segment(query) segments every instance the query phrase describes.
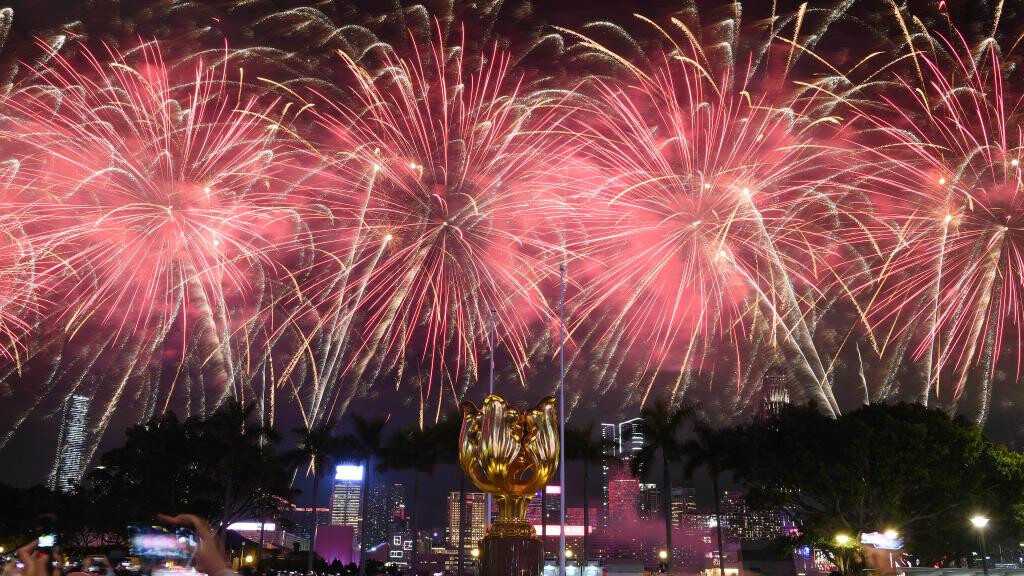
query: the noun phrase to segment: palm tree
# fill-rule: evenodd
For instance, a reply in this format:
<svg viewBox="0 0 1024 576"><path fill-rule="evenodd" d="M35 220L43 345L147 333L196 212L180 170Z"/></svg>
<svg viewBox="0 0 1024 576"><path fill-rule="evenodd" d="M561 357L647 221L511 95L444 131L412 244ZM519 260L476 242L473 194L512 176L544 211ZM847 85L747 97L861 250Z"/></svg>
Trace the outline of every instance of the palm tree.
<svg viewBox="0 0 1024 576"><path fill-rule="evenodd" d="M568 460L581 462L583 466L583 498L584 528L582 558L582 565L587 566L589 551L589 496L588 489L589 469L591 465L601 464L615 457L610 454L614 443L607 439L595 437L593 422L584 426L578 427L565 427L565 453Z"/></svg>
<svg viewBox="0 0 1024 576"><path fill-rule="evenodd" d="M439 453L434 431L430 428L422 429L416 425L393 434L387 439L381 454L380 470L414 470L414 478L410 527L413 542L410 563L412 573L416 574L419 544L418 539L419 484L422 474L431 474L439 461Z"/></svg>
<svg viewBox="0 0 1024 576"><path fill-rule="evenodd" d="M686 421L692 418L694 411L692 407L684 406L673 408L666 401L660 400L643 409L641 415L645 446L633 456L630 465L632 474L637 477L646 476L654 463L656 454L660 452L663 475L661 485L663 500L667 505L662 505L665 525L667 556L665 562L667 571L671 572L672 554L671 491L670 463L678 459L681 447L679 432Z"/></svg>
<svg viewBox="0 0 1024 576"><path fill-rule="evenodd" d="M694 437L683 444L680 451L686 458L684 474L687 478L691 478L696 470L703 466L707 468L713 484L715 506L717 541L720 563L720 574L724 574L725 562L722 529L721 504L721 495L719 487L719 477L724 467L724 458L728 452L724 436L719 434L705 422L698 422L694 427Z"/></svg>
<svg viewBox="0 0 1024 576"><path fill-rule="evenodd" d="M466 477L460 466L458 445L462 422L462 413L453 411L432 428L432 433L435 439L439 460L446 464L454 464L459 476L459 510L457 572L457 576L463 576L465 569L465 538L467 513L466 506Z"/></svg>
<svg viewBox="0 0 1024 576"><path fill-rule="evenodd" d="M381 452L383 444L383 431L388 419L381 417L369 419L353 414L351 418L355 428L353 433L344 435L338 439L339 449L339 455L347 459L359 460L362 464L364 472L364 479L361 497L360 543L359 576L366 576L367 528L369 515L368 510L368 495L370 491L373 460Z"/></svg>
<svg viewBox="0 0 1024 576"><path fill-rule="evenodd" d="M331 461L336 455L338 448L338 440L333 431L337 420L330 419L320 422L293 429L298 438L296 446L282 455L282 460L288 464L290 468L296 471L305 465L307 474L313 474L313 487L311 501L310 537L307 571L313 572L314 552L313 547L317 523L317 504L319 485L319 480L326 475Z"/></svg>

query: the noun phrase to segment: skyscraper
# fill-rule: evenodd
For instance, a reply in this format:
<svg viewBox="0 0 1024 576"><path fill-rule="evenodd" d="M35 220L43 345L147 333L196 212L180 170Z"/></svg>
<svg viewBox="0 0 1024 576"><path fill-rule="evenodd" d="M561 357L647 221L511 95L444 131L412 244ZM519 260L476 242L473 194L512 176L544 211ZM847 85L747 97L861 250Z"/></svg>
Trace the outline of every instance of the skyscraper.
<svg viewBox="0 0 1024 576"><path fill-rule="evenodd" d="M610 517L614 519L616 526L632 524L638 522L637 505L640 493L640 482L632 476L628 466L619 466L612 469L610 473L608 488L608 508Z"/></svg>
<svg viewBox="0 0 1024 576"><path fill-rule="evenodd" d="M389 507L392 518L406 519L405 493L404 486L401 482L392 483L389 495Z"/></svg>
<svg viewBox="0 0 1024 576"><path fill-rule="evenodd" d="M635 453L642 449L645 444L641 418L634 418L618 423L601 423L601 438L609 445L605 452L607 456L626 461ZM602 484L602 496L600 526L607 527L610 513L609 505L611 497L608 489L613 467L622 466L610 459L604 461L601 468Z"/></svg>
<svg viewBox="0 0 1024 576"><path fill-rule="evenodd" d="M360 535L359 531L362 517L361 510L361 500L364 476L362 465L337 465L332 493L331 508L331 524L352 526L354 530L354 546L358 547L360 540Z"/></svg>
<svg viewBox="0 0 1024 576"><path fill-rule="evenodd" d="M783 407L790 402L789 394L787 385L789 380L786 371L780 367L772 367L767 370L762 381L762 398L759 415L762 418L771 418L779 415Z"/></svg>
<svg viewBox="0 0 1024 576"><path fill-rule="evenodd" d="M696 496L694 487L684 486L676 486L671 489L671 518L673 526L679 527L683 526L683 520L686 515L691 515L696 513Z"/></svg>
<svg viewBox="0 0 1024 576"><path fill-rule="evenodd" d="M637 499L637 515L640 519L655 520L662 518L662 504L661 491L657 484L649 483L639 483L639 493Z"/></svg>
<svg viewBox="0 0 1024 576"><path fill-rule="evenodd" d="M55 456L48 483L50 489L66 492L73 488L81 479L84 471L84 453L88 432L88 411L91 400L88 396L73 394L64 400Z"/></svg>
<svg viewBox="0 0 1024 576"><path fill-rule="evenodd" d="M368 495L367 526L367 544L371 546L387 541L393 515L389 506L390 485L377 482L373 485Z"/></svg>
<svg viewBox="0 0 1024 576"><path fill-rule="evenodd" d="M481 492L466 492L466 507L464 537L464 548L467 554L474 548L478 546L480 541L484 537L486 526L487 499L485 494ZM449 492L447 505L448 515L447 540L449 549L458 550L459 540L459 521L461 509L458 491Z"/></svg>

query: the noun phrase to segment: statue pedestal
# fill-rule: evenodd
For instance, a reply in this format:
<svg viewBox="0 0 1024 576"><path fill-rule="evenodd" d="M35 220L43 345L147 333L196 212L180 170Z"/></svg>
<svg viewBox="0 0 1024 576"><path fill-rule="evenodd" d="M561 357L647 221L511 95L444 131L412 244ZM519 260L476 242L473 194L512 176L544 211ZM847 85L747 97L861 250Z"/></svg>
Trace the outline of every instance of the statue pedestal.
<svg viewBox="0 0 1024 576"><path fill-rule="evenodd" d="M480 543L480 576L543 576L543 549L542 542L537 537L509 536L486 536Z"/></svg>

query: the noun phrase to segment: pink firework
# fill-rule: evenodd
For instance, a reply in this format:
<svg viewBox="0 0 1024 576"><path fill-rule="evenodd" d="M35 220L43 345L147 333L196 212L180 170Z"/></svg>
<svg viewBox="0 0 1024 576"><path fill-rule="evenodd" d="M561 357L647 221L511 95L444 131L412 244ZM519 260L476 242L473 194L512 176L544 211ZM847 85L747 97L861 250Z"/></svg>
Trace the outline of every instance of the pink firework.
<svg viewBox="0 0 1024 576"><path fill-rule="evenodd" d="M376 370L411 370L426 382L420 397L440 405L443 386L434 387L434 381L449 384L453 392L475 379L479 353L486 348L492 308L499 341L517 367L524 367L532 350L531 325L551 315L539 282L555 273L563 251L556 232L564 207L555 194L561 185L566 155L552 134L565 110L557 106L565 93L528 90L522 78L509 72L510 56L497 48L478 54L468 53L463 44L448 45L439 33L434 41L422 44L410 38L408 55L398 55L389 46L377 45L358 61L343 54L352 85L344 102L324 97L317 103L318 119L328 135L320 147L332 157L333 216L348 224L338 256L344 278L324 284L345 294L331 314L360 315L362 347L344 370L358 379L375 362ZM347 339L350 321L330 321L339 339Z"/></svg>
<svg viewBox="0 0 1024 576"><path fill-rule="evenodd" d="M30 233L46 262L45 287L60 308L48 326L61 326L70 338L90 339L101 334L118 352L118 367L107 417L131 379L147 373L148 358L178 357L181 365L205 366L215 397L224 398L238 382L231 339L258 315L269 272L276 266L274 256L291 242L284 223L293 212L279 186L280 168L273 160L281 147L277 124L270 116L277 106L254 99L242 100L238 85L227 78L227 68L209 69L200 62L179 78L164 62L156 44L144 44L136 51L137 63L113 52L105 62L85 50L78 65L56 53L34 82L9 94L3 102L6 116L1 135L13 143L20 167L12 180L33 194L21 206L35 217Z"/></svg>
<svg viewBox="0 0 1024 576"><path fill-rule="evenodd" d="M795 42L782 43L767 29L767 43L745 52L734 34L722 39L716 34L741 27L738 13L735 21L704 32L673 21L684 32L679 41L650 20L669 46L638 65L586 38L592 50L623 68L627 80L598 82L592 111L579 115L580 128L588 137L587 160L603 171L602 184L587 198L586 237L579 247L593 264L584 273L580 318L603 316L602 328L581 337L599 347L598 355L608 359L597 378L614 378L621 359L641 353L638 379L645 399L659 374L668 374L671 397L685 393L687 374L711 366L715 354L739 355L756 334L768 333L804 383L807 395L826 408L837 409L826 380L826 369L816 352L804 305L821 297L816 287L828 283L827 260L833 243L820 224L832 209L826 192L830 150L813 137L819 129L835 123L817 90L803 90L786 76L795 56ZM799 37L800 16L792 23Z"/></svg>
<svg viewBox="0 0 1024 576"><path fill-rule="evenodd" d="M1024 193L1021 189L1022 115L1020 96L1007 93L998 46L990 40L973 50L962 37L951 39L917 39L922 44L901 60L908 72L891 83L900 89L882 92L879 106L865 106L863 116L873 126L875 135L864 149L873 170L863 178L871 204L865 208L875 224L866 229L881 260L864 288L868 298L868 317L881 341L912 338L912 357L921 363L926 378L919 397L925 401L932 390L938 395L944 369L952 370L951 398L959 398L972 368L980 368L984 415L989 385L1004 344L1012 340L1014 349L1021 350L1024 277ZM1015 360L1020 375L1021 354Z"/></svg>

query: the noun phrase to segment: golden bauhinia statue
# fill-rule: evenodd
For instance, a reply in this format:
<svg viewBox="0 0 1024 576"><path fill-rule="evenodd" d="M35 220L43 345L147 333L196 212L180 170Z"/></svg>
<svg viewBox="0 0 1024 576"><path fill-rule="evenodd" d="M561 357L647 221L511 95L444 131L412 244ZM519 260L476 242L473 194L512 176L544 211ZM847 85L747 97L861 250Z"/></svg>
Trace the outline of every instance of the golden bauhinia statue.
<svg viewBox="0 0 1024 576"><path fill-rule="evenodd" d="M462 405L463 419L459 442L459 458L462 469L478 488L494 495L498 504L498 515L481 543L481 576L497 574L533 575L542 570L542 547L533 528L526 519L527 505L538 490L542 489L556 470L559 454L558 413L554 397L546 397L533 409L523 412L512 407L500 396L488 395L480 409L467 402Z"/></svg>

